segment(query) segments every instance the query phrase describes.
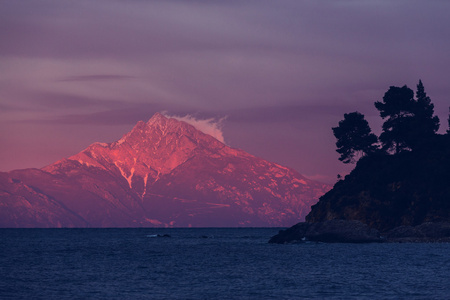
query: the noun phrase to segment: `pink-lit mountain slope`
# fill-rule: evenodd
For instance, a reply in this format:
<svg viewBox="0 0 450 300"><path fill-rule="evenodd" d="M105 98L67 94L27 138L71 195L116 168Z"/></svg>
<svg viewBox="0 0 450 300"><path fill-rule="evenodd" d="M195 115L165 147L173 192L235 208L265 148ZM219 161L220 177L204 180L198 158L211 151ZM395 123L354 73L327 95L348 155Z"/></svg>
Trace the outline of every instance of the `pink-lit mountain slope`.
<svg viewBox="0 0 450 300"><path fill-rule="evenodd" d="M157 113L146 123L140 122L128 133L118 141L110 144L96 143L79 153L41 169L29 169L0 173L0 227L147 227L166 226L182 227L193 226L289 226L304 219L310 208L330 187L324 184L309 180L293 170L261 159L240 150L231 148L184 122Z"/></svg>

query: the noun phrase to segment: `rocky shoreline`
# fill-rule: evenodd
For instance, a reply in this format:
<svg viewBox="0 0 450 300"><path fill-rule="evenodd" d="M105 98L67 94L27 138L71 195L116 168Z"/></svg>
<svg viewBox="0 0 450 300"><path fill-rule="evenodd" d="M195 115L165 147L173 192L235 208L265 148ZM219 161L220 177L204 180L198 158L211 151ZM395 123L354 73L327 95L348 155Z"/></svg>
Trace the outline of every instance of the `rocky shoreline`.
<svg viewBox="0 0 450 300"><path fill-rule="evenodd" d="M280 244L310 242L339 243L429 243L450 242L450 222L429 222L414 226L400 226L381 234L377 229L371 228L367 225L359 221L353 220L327 220L327 221L311 223L307 222L301 222L285 230L280 230L278 234L272 237L268 242Z"/></svg>

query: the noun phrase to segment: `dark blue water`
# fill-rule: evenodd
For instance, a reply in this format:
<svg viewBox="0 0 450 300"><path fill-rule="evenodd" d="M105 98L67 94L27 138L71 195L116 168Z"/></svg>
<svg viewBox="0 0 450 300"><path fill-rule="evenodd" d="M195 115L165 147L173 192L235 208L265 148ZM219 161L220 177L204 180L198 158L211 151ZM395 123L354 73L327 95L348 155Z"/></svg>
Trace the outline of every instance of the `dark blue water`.
<svg viewBox="0 0 450 300"><path fill-rule="evenodd" d="M273 245L266 241L279 230L266 228L262 229L0 229L0 299L303 299L450 299L450 244L317 244ZM154 234L171 234L170 238L147 237Z"/></svg>

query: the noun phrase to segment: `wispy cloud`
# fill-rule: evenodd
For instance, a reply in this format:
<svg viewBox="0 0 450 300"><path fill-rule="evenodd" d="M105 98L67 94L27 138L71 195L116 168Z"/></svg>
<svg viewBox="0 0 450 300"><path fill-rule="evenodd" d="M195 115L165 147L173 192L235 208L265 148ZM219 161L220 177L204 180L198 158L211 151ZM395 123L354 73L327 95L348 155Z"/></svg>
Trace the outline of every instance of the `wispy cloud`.
<svg viewBox="0 0 450 300"><path fill-rule="evenodd" d="M218 118L200 119L188 114L189 115L182 116L170 115L166 112L163 112L164 115L169 118L173 118L178 120L183 121L193 126L204 133L212 136L224 144L225 142L222 129L223 127L223 123L227 117Z"/></svg>
<svg viewBox="0 0 450 300"><path fill-rule="evenodd" d="M73 82L88 81L100 81L121 80L128 80L136 78L133 76L123 75L103 74L98 74L96 75L90 75L70 76L66 77L59 80L58 81L68 82L75 81Z"/></svg>

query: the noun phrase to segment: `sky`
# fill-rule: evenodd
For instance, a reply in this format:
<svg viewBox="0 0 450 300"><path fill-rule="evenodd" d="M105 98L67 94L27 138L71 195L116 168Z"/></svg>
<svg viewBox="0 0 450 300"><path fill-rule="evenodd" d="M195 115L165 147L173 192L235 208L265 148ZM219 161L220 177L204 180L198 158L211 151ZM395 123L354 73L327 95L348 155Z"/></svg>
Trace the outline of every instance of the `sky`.
<svg viewBox="0 0 450 300"><path fill-rule="evenodd" d="M388 87L407 85L414 90L421 79L441 121L440 133L446 131L450 96L450 17L450 1L401 0L395 1L348 1L256 0L241 1L119 0L74 1L54 0L29 1L0 0L0 172L32 167L39 168L79 152L94 142L112 142L118 140L140 120L147 121L156 112L209 123L230 147L239 148L259 157L290 167L313 179L334 183L338 174L347 174L354 166L339 161L331 128L336 126L346 112L358 111L364 114L375 133L380 134L382 121L373 103L381 100Z"/></svg>

